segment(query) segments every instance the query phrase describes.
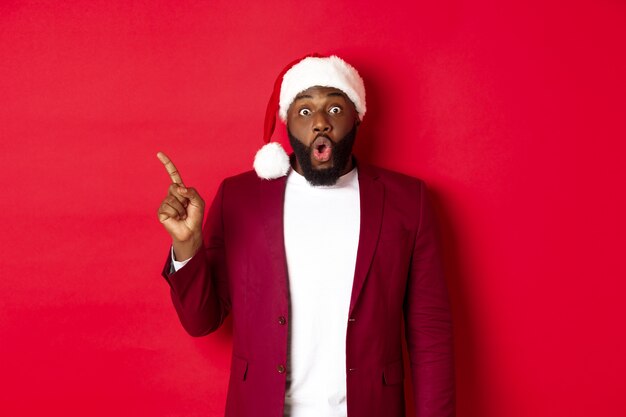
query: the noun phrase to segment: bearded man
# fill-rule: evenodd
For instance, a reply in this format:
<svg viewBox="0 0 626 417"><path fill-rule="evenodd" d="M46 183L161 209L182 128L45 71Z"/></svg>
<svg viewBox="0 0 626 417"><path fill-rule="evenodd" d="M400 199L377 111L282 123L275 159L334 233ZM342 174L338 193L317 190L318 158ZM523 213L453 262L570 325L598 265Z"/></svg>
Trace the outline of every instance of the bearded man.
<svg viewBox="0 0 626 417"><path fill-rule="evenodd" d="M351 154L358 128L366 112L364 83L356 70L338 57L309 56L288 66L278 78L266 114L265 145L255 157L254 170L223 180L203 224L204 202L193 188L185 186L174 164L162 153L158 154L173 181L157 215L174 241L162 274L170 285L171 298L183 326L192 336L202 336L217 330L229 313L233 316L233 352L226 408L226 417L336 417L396 417L405 415L402 331L405 327L417 417L452 417L455 413L455 397L451 313L439 254L434 217L423 181L361 162ZM277 112L285 123L294 154L289 157L278 143L270 142Z"/></svg>

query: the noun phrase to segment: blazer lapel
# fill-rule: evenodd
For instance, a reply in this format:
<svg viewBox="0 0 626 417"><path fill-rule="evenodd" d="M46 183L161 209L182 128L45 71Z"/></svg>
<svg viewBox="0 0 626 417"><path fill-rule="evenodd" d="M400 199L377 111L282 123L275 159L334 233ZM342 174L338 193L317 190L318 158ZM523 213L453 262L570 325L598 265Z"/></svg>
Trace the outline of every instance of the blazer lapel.
<svg viewBox="0 0 626 417"><path fill-rule="evenodd" d="M376 180L377 176L369 166L359 163L358 168L359 191L360 197L360 233L349 312L351 315L367 276L377 244L381 226L384 197L384 186ZM264 230L266 235L273 272L285 303L289 303L289 283L287 269L286 254L284 244L284 223L283 219L284 207L284 198L287 176L276 179L259 181L259 213L264 222Z"/></svg>
<svg viewBox="0 0 626 417"><path fill-rule="evenodd" d="M283 230L284 226L283 216L284 210L284 197L287 177L284 176L277 179L269 180L261 180L259 183L259 212L264 223L264 228L271 262L275 279L282 298L287 306L289 302L289 286L287 270L286 254L284 244L284 234Z"/></svg>
<svg viewBox="0 0 626 417"><path fill-rule="evenodd" d="M381 226L384 198L384 188L382 184L376 180L377 176L369 166L359 163L358 168L359 191L360 197L360 231L353 286L349 311L349 317L351 316L367 276L377 244Z"/></svg>

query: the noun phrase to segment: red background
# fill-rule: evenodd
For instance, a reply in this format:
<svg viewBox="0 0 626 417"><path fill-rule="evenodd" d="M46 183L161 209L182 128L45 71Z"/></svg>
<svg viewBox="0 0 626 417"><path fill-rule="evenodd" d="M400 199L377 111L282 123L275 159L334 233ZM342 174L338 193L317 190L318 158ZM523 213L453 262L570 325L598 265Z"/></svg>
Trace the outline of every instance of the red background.
<svg viewBox="0 0 626 417"><path fill-rule="evenodd" d="M626 340L623 143L626 138L626 6L623 1L531 2L447 1L431 2L242 2L108 1L28 2L4 0L0 7L0 164L4 178L0 250L0 416L219 416L223 410L231 346L228 326L208 338L194 339L184 333L170 304L167 286L159 275L170 242L156 218L156 211L170 181L154 154L160 149L170 154L188 183L210 201L221 178L250 168L254 153L261 144L263 113L276 75L288 61L312 51L340 54L362 71L368 94L368 113L360 132L357 152L362 159L425 179L432 190L442 234L446 269L454 313L459 417L626 416Z"/></svg>

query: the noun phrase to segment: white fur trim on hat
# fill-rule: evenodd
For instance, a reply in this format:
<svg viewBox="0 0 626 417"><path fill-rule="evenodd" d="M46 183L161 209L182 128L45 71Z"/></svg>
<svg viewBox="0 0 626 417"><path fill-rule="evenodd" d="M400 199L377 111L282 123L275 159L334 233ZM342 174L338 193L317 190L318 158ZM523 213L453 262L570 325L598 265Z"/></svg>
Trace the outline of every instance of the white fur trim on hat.
<svg viewBox="0 0 626 417"><path fill-rule="evenodd" d="M329 57L307 57L290 68L284 75L280 91L279 110L279 116L283 122L286 121L288 108L294 100L297 95L308 88L316 86L336 88L344 92L354 105L361 121L366 111L365 89L363 81L355 68L340 58L334 55Z"/></svg>
<svg viewBox="0 0 626 417"><path fill-rule="evenodd" d="M286 175L290 168L289 157L279 142L269 142L257 151L254 161L253 166L258 176L264 179L275 179Z"/></svg>

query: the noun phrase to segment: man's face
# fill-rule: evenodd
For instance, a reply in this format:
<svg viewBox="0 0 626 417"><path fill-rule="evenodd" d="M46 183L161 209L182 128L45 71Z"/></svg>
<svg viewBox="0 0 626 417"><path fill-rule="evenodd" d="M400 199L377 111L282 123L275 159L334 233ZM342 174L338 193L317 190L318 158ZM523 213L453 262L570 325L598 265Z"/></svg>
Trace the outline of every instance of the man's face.
<svg viewBox="0 0 626 417"><path fill-rule="evenodd" d="M353 104L344 93L335 88L325 87L312 87L297 95L287 112L287 125L290 142L296 156L296 171L304 175L306 179L314 185L333 185L339 177L347 172L352 168L350 156L356 133L356 129L359 123L358 114Z"/></svg>

